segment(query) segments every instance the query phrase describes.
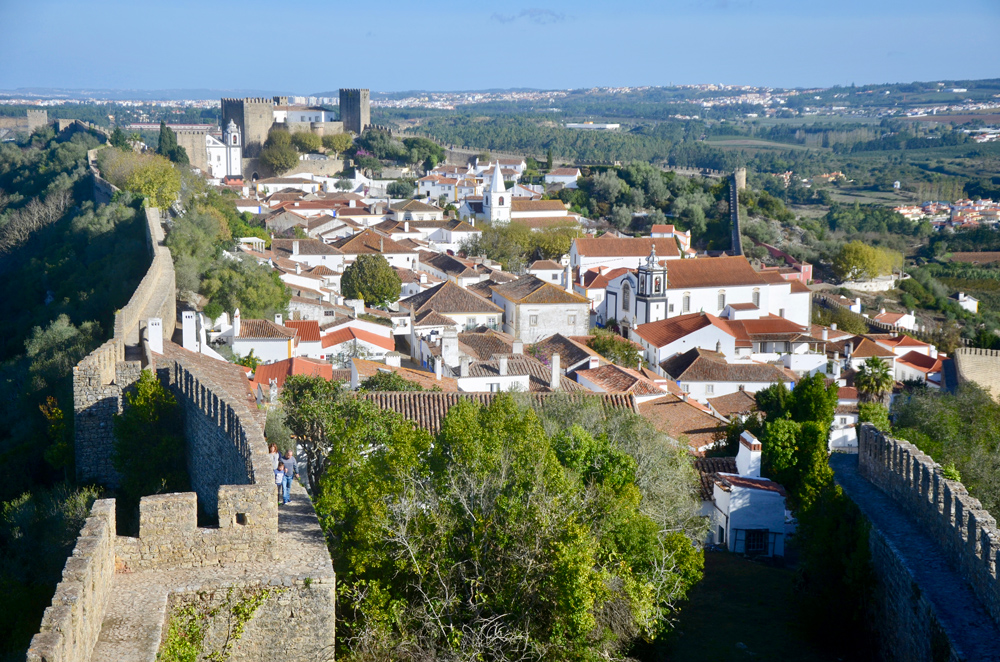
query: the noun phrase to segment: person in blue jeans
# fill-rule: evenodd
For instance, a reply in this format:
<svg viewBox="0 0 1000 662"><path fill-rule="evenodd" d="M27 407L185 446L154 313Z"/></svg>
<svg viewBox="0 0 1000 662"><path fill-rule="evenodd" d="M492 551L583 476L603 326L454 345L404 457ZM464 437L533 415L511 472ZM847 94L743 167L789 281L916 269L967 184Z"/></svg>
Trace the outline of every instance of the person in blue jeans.
<svg viewBox="0 0 1000 662"><path fill-rule="evenodd" d="M280 461L284 471L283 490L283 503L287 504L291 502L290 495L291 487L293 479L298 478L297 462L293 454L292 450L288 450Z"/></svg>

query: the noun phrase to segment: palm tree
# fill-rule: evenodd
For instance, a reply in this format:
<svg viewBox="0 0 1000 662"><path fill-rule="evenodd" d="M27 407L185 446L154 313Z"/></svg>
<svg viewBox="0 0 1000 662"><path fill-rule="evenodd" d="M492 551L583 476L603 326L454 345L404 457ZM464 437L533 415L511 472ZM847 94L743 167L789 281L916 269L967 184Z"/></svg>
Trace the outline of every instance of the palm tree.
<svg viewBox="0 0 1000 662"><path fill-rule="evenodd" d="M859 394L859 401L864 402L876 402L885 405L892 390L895 381L887 364L877 357L873 356L865 360L858 370L854 382Z"/></svg>

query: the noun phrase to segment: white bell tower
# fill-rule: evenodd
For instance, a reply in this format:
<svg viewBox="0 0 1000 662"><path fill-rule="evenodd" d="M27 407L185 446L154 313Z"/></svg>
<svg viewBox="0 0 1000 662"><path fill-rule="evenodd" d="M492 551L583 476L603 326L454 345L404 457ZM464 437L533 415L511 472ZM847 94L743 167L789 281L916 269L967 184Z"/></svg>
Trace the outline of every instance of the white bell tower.
<svg viewBox="0 0 1000 662"><path fill-rule="evenodd" d="M506 190L499 162L494 165L490 187L484 195L483 204L484 215L492 223L499 225L507 225L511 219L511 196Z"/></svg>
<svg viewBox="0 0 1000 662"><path fill-rule="evenodd" d="M240 130L233 120L230 120L224 131L223 137L223 141L225 145L225 154L226 176L242 176L242 150Z"/></svg>

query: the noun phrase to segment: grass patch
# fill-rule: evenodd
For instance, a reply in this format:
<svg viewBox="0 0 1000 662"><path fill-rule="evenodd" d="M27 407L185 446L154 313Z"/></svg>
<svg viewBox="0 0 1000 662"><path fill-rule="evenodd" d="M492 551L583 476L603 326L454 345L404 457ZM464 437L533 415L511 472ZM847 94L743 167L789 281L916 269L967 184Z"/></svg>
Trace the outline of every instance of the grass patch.
<svg viewBox="0 0 1000 662"><path fill-rule="evenodd" d="M690 590L688 600L682 606L675 634L667 641L665 655L657 658L671 662L731 662L743 660L772 660L786 662L836 662L840 658L816 645L808 639L798 622L799 610L793 587L794 570L763 565L732 554L721 552L706 552L704 579Z"/></svg>

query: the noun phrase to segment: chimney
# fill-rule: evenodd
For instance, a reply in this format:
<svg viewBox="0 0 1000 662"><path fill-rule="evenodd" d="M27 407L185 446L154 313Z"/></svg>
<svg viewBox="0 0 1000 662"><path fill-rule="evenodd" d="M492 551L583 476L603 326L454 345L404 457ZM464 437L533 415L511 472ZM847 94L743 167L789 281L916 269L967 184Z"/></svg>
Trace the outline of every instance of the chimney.
<svg viewBox="0 0 1000 662"><path fill-rule="evenodd" d="M557 352L551 355L551 368L550 389L554 391L560 390L561 383L560 364L560 356Z"/></svg>
<svg viewBox="0 0 1000 662"><path fill-rule="evenodd" d="M589 356L588 369L595 369L599 367L600 363L600 358L597 356Z"/></svg>
<svg viewBox="0 0 1000 662"><path fill-rule="evenodd" d="M296 273L297 275L301 274L301 263L297 262L296 263Z"/></svg>
<svg viewBox="0 0 1000 662"><path fill-rule="evenodd" d="M163 327L161 318L149 318L147 326L147 340L149 349L153 352L163 354Z"/></svg>
<svg viewBox="0 0 1000 662"><path fill-rule="evenodd" d="M233 322L233 337L240 337L241 329L241 316L238 308L234 311Z"/></svg>
<svg viewBox="0 0 1000 662"><path fill-rule="evenodd" d="M295 239L292 243L292 255L295 256L299 254L299 241Z"/></svg>
<svg viewBox="0 0 1000 662"><path fill-rule="evenodd" d="M836 331L837 329L837 323L833 322L835 323L831 323L830 328L832 330Z"/></svg>
<svg viewBox="0 0 1000 662"><path fill-rule="evenodd" d="M282 314L275 314L274 319L275 324L279 325L279 326L283 325L283 318Z"/></svg>
<svg viewBox="0 0 1000 662"><path fill-rule="evenodd" d="M350 208L355 208L356 206L356 200L352 199L351 198L348 202L349 209Z"/></svg>
<svg viewBox="0 0 1000 662"><path fill-rule="evenodd" d="M197 333L195 315L194 311L182 311L182 347L187 350L197 352ZM238 311L237 315L234 319L234 332L238 336L239 324Z"/></svg>
<svg viewBox="0 0 1000 662"><path fill-rule="evenodd" d="M436 357L434 363L435 379L439 381L442 379L443 366L442 368L443 361L440 357Z"/></svg>
<svg viewBox="0 0 1000 662"><path fill-rule="evenodd" d="M469 377L469 356L462 356L460 360L460 377Z"/></svg>
<svg viewBox="0 0 1000 662"><path fill-rule="evenodd" d="M573 291L573 287L571 277L571 272L570 267L567 263L564 270L564 283L566 291L572 293Z"/></svg>
<svg viewBox="0 0 1000 662"><path fill-rule="evenodd" d="M722 352L722 347L721 340L718 340L716 344L716 348L715 350L716 352L721 354Z"/></svg>
<svg viewBox="0 0 1000 662"><path fill-rule="evenodd" d="M822 340L827 341L829 338L829 330L825 327L822 331Z"/></svg>
<svg viewBox="0 0 1000 662"><path fill-rule="evenodd" d="M909 313L910 316L915 317L915 310L910 310Z"/></svg>
<svg viewBox="0 0 1000 662"><path fill-rule="evenodd" d="M442 332L440 341L441 347L441 357L446 366L454 366L459 360L458 335L457 331L455 327L446 327Z"/></svg>
<svg viewBox="0 0 1000 662"><path fill-rule="evenodd" d="M409 223L408 221L404 221L404 233L408 233L409 231Z"/></svg>
<svg viewBox="0 0 1000 662"><path fill-rule="evenodd" d="M500 356L498 363L498 370L500 376L507 376L508 372L508 356Z"/></svg>
<svg viewBox="0 0 1000 662"><path fill-rule="evenodd" d="M760 477L762 445L758 439L748 431L744 431L740 437L740 442L738 452L736 459L737 471L740 476L755 477Z"/></svg>
<svg viewBox="0 0 1000 662"><path fill-rule="evenodd" d="M839 352L835 351L833 356L832 367L832 378L839 381L841 372L841 365L840 361Z"/></svg>
<svg viewBox="0 0 1000 662"><path fill-rule="evenodd" d="M523 341L519 340L514 340L512 346L512 353L518 355L523 354Z"/></svg>
<svg viewBox="0 0 1000 662"><path fill-rule="evenodd" d="M845 349L845 358L849 361L853 352L853 342L847 341Z"/></svg>
<svg viewBox="0 0 1000 662"><path fill-rule="evenodd" d="M424 273L420 273L419 276L419 281L422 285L427 283L427 275Z"/></svg>
<svg viewBox="0 0 1000 662"><path fill-rule="evenodd" d="M199 352L204 352L208 346L206 325L205 322L206 319L202 313L198 313L197 316L198 336L199 340L198 349Z"/></svg>
<svg viewBox="0 0 1000 662"><path fill-rule="evenodd" d="M884 314L886 313L886 309L884 307L880 309L880 313L878 314Z"/></svg>
<svg viewBox="0 0 1000 662"><path fill-rule="evenodd" d="M937 346L931 345L929 351L930 352L929 356L936 359L938 355L938 351L936 347Z"/></svg>

